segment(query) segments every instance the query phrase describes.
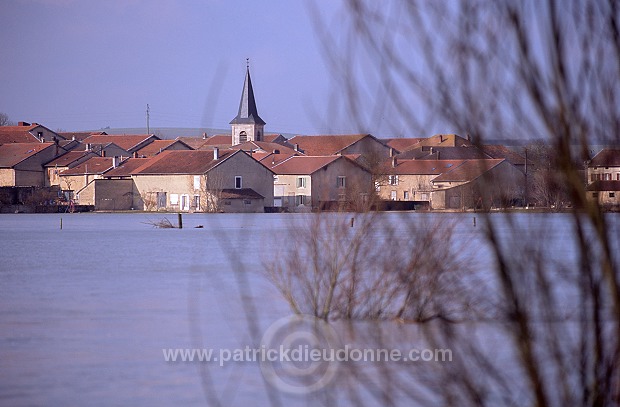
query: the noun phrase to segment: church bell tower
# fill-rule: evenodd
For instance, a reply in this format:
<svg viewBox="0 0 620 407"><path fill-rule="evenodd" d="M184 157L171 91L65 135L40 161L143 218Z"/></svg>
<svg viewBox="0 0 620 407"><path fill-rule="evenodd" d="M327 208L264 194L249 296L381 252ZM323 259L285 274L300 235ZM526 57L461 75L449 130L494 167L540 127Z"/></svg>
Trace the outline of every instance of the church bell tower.
<svg viewBox="0 0 620 407"><path fill-rule="evenodd" d="M249 69L249 59L247 60L246 74L237 116L230 122L232 129L232 146L237 145L249 141L263 141L264 129L265 122L260 117L257 110Z"/></svg>

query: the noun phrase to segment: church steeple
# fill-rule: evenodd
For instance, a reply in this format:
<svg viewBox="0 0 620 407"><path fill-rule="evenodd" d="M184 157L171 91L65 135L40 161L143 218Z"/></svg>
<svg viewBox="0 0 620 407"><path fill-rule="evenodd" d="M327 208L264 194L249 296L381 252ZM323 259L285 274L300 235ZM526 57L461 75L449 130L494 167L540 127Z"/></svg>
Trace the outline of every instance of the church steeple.
<svg viewBox="0 0 620 407"><path fill-rule="evenodd" d="M249 69L249 62L248 62L245 79L240 102L237 116L229 123L232 125L232 144L234 145L242 143L246 141L263 141L263 128L266 123L258 114Z"/></svg>

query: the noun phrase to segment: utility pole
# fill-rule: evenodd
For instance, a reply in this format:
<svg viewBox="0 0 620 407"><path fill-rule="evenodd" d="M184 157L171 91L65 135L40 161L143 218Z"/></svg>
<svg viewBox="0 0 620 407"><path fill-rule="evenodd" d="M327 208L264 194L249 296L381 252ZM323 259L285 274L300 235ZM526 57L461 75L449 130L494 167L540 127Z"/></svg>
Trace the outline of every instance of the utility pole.
<svg viewBox="0 0 620 407"><path fill-rule="evenodd" d="M150 125L149 127L150 111L149 104L147 104L146 113L146 118L147 130L147 134L150 134Z"/></svg>
<svg viewBox="0 0 620 407"><path fill-rule="evenodd" d="M528 152L527 145L524 149L525 161L525 189L524 193L525 197L525 201L524 203L526 208L529 208L529 201L528 180Z"/></svg>

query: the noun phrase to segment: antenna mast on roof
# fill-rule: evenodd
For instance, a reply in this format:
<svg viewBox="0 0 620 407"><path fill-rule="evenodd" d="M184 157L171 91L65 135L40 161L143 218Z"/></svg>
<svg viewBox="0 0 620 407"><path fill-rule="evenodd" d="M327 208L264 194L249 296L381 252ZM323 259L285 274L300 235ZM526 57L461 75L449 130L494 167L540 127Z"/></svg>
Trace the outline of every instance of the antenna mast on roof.
<svg viewBox="0 0 620 407"><path fill-rule="evenodd" d="M147 130L147 134L150 134L150 128L149 124L150 112L149 104L147 104L146 107L146 120Z"/></svg>

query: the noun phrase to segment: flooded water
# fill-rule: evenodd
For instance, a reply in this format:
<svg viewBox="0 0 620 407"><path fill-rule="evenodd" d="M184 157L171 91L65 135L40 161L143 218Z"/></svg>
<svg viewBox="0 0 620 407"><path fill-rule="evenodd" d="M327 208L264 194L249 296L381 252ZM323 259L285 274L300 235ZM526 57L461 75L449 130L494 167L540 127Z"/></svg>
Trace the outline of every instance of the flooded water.
<svg viewBox="0 0 620 407"><path fill-rule="evenodd" d="M291 219L314 216L281 214L188 214L183 217L184 229L157 229L148 223L166 217L176 223L176 215L148 214L22 214L0 216L0 405L144 405L157 406L180 405L205 405L214 391L225 405L261 405L273 400L257 363L208 367L203 364L165 361L161 349L186 348L234 348L257 343L264 331L275 321L291 314L288 305L262 272L264 259L293 254L281 252L278 240L293 228ZM409 216L443 216L457 221L457 232L474 245L480 227L474 229L471 214L420 215ZM311 396L277 395L284 404L311 405L317 402ZM560 214L553 235L559 238L571 232ZM536 215L521 222L536 224ZM486 256L483 246L476 248L482 257ZM344 395L344 404L356 404Z"/></svg>

